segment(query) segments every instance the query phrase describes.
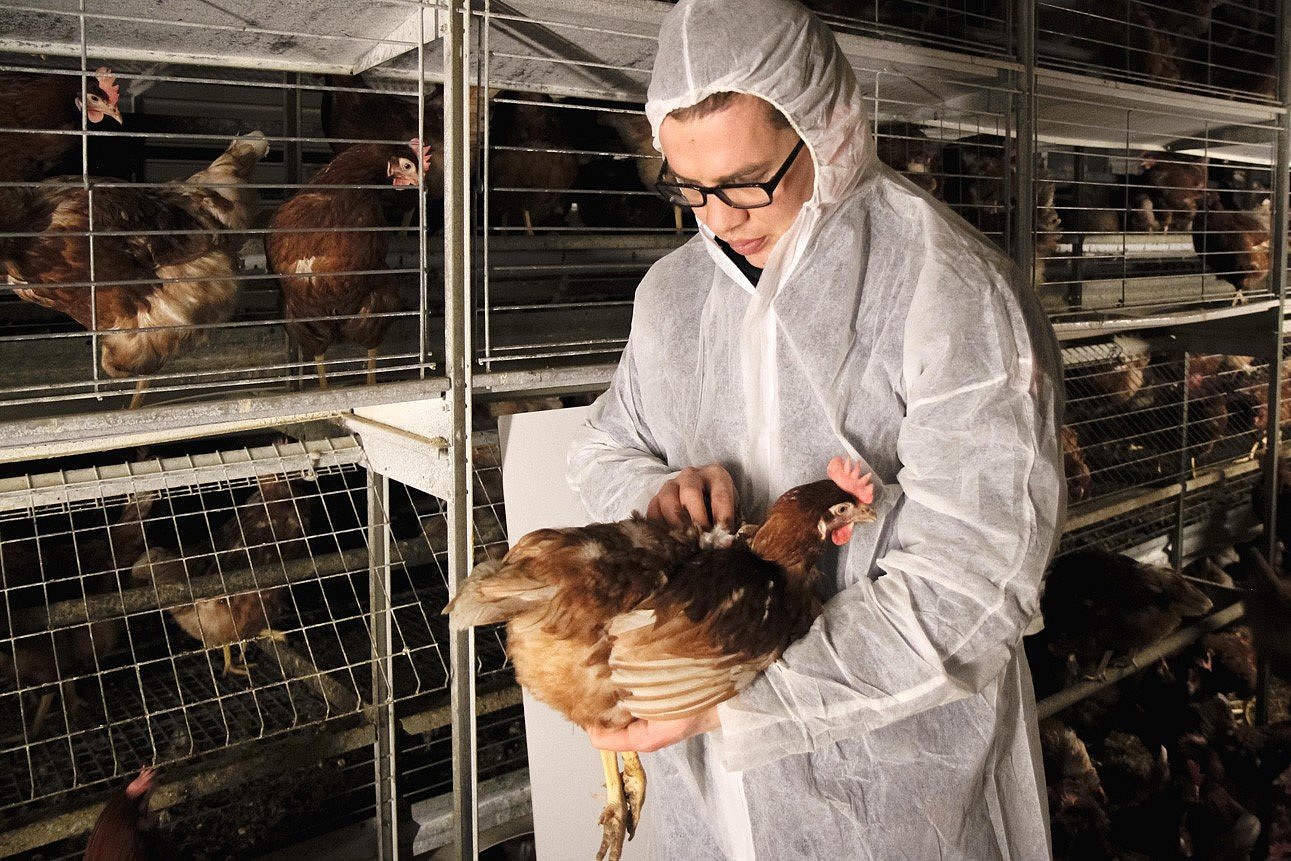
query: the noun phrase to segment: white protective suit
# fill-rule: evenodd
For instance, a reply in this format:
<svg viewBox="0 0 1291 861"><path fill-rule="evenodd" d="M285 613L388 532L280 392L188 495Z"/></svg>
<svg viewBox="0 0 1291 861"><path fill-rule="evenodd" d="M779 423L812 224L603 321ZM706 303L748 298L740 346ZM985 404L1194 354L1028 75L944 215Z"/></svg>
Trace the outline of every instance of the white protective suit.
<svg viewBox="0 0 1291 861"><path fill-rule="evenodd" d="M793 0L682 0L664 19L646 109L656 136L664 115L720 91L749 92L777 106L805 141L815 163L815 192L775 247L756 288L723 253L706 229L652 267L637 290L630 338L614 378L570 452L570 480L594 518L612 521L640 509L679 468L720 462L733 473L745 519L759 519L770 500L792 486L821 478L831 456L859 455L876 476L878 523L859 526L847 547L823 560L825 609L808 634L744 692L718 708L722 728L645 757L650 791L643 823L668 859L1044 858L1050 854L1032 687L1019 642L1038 612L1041 577L1057 539L1066 494L1058 436L1062 402L1057 344L1040 306L1010 261L955 215L877 161L857 80L829 30Z"/></svg>

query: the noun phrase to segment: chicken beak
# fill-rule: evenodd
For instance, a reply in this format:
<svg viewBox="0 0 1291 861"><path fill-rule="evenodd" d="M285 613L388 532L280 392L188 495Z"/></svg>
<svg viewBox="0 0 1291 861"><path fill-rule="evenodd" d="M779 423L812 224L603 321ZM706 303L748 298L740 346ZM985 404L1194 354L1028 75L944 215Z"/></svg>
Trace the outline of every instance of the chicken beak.
<svg viewBox="0 0 1291 861"><path fill-rule="evenodd" d="M392 178L392 185L397 188L416 187L419 183L420 179L415 169L411 170L406 169L395 160L391 160L387 166L387 176Z"/></svg>
<svg viewBox="0 0 1291 861"><path fill-rule="evenodd" d="M854 525L858 523L876 522L877 515L872 506L864 504L856 504L848 515L839 517L828 522L821 520L822 541L827 534L833 543L840 546L844 545L851 539Z"/></svg>
<svg viewBox="0 0 1291 861"><path fill-rule="evenodd" d="M124 126L123 118L119 107L113 105L104 110L104 115L113 118L119 125Z"/></svg>

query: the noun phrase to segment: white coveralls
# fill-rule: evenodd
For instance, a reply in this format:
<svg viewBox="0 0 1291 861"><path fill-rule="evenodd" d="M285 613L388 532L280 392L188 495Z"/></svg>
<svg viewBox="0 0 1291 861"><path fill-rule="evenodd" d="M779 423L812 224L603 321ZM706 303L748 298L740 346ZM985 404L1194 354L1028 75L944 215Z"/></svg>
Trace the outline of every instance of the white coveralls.
<svg viewBox="0 0 1291 861"><path fill-rule="evenodd" d="M1050 850L1032 690L1019 642L1038 611L1042 573L1056 543L1066 497L1058 432L1062 403L1058 350L1050 324L1010 261L954 214L877 161L858 83L829 30L793 0L681 0L663 23L646 109L656 137L663 116L720 90L751 93L777 106L805 141L815 164L815 192L775 247L755 288L705 230L651 267L636 294L630 339L614 377L570 451L570 480L594 518L613 521L640 509L679 468L721 462L734 476L744 519L759 519L770 500L794 485L820 479L831 456L860 455L876 478L878 523L858 526L849 545L823 559L825 610L809 632L747 690L718 708L723 728L645 757L650 781L644 823L668 859L1046 858Z"/></svg>

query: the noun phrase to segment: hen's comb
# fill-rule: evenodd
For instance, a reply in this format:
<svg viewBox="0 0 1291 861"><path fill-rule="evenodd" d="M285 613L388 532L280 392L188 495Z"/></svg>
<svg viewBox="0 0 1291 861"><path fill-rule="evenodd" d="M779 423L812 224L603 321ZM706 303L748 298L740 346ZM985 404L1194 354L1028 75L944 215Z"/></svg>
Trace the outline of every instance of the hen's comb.
<svg viewBox="0 0 1291 861"><path fill-rule="evenodd" d="M422 146L419 138L414 138L409 141L409 146L415 154L421 157L423 171L429 171L431 164L430 156L431 152L431 146Z"/></svg>
<svg viewBox="0 0 1291 861"><path fill-rule="evenodd" d="M109 105L114 106L118 103L120 95L120 89L110 69L106 67L100 67L95 71L97 83L107 96Z"/></svg>
<svg viewBox="0 0 1291 861"><path fill-rule="evenodd" d="M867 473L862 474L860 461L854 462L839 455L831 460L827 469L827 475L843 490L853 495L863 504L873 503L874 493L871 474Z"/></svg>
<svg viewBox="0 0 1291 861"><path fill-rule="evenodd" d="M150 766L145 766L137 777L127 786L126 791L128 797L135 799L152 789L152 781L156 773L155 769Z"/></svg>

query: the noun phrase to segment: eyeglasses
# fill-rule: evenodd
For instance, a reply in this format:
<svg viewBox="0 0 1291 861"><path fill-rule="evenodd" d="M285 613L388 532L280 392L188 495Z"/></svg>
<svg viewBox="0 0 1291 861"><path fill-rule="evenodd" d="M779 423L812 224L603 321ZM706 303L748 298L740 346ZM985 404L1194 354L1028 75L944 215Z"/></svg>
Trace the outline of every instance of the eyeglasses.
<svg viewBox="0 0 1291 861"><path fill-rule="evenodd" d="M694 208L706 205L708 195L712 194L728 206L738 209L753 209L768 206L772 201L772 193L787 172L806 142L800 139L788 157L769 180L759 183L741 183L712 186L703 186L698 184L666 181L664 177L668 169L666 159L654 187L656 192L673 205L684 208Z"/></svg>

